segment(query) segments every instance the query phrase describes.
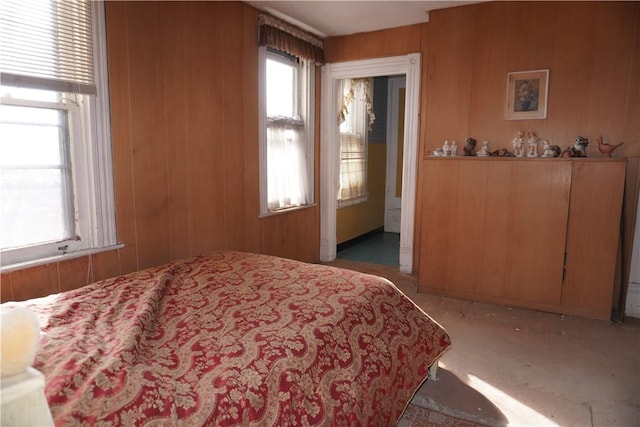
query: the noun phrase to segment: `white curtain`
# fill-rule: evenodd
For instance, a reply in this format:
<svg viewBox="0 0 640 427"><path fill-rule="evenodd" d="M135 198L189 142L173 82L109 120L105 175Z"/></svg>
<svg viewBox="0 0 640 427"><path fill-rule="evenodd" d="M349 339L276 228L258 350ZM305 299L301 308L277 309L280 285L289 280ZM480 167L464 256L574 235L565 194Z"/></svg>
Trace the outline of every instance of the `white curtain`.
<svg viewBox="0 0 640 427"><path fill-rule="evenodd" d="M270 120L267 129L267 161L269 166L267 180L268 186L267 190L268 206L269 210L275 210L304 205L309 202L309 186L306 179L307 175L306 158L303 134L305 126Z"/></svg>
<svg viewBox="0 0 640 427"><path fill-rule="evenodd" d="M342 103L338 119L340 126L340 185L338 195L338 208L365 202L368 196L367 178L368 156L368 131L375 118L371 102L372 79L346 79L341 81L340 91Z"/></svg>

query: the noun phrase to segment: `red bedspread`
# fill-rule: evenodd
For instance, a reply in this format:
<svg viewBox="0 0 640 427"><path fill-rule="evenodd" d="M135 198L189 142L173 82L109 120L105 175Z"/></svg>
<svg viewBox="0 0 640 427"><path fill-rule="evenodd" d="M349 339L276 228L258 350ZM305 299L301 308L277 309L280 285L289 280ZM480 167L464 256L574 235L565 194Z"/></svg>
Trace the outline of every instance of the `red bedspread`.
<svg viewBox="0 0 640 427"><path fill-rule="evenodd" d="M352 271L253 254L224 252L190 259L96 283L52 298L33 300L24 303L40 316L43 336L35 367L45 373L47 396L56 425L132 426L137 425L229 426L234 425L289 426L318 425L351 426L394 425L417 388L427 376L429 365L451 345L447 333L385 279Z"/></svg>

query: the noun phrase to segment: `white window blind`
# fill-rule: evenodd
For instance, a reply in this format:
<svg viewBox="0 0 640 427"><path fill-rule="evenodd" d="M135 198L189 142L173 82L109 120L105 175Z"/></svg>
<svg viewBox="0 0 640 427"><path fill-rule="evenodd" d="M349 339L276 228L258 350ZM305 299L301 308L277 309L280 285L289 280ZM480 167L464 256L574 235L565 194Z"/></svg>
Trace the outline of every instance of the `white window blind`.
<svg viewBox="0 0 640 427"><path fill-rule="evenodd" d="M87 94L97 94L94 77L91 2L82 0L0 0L0 59L2 85Z"/></svg>

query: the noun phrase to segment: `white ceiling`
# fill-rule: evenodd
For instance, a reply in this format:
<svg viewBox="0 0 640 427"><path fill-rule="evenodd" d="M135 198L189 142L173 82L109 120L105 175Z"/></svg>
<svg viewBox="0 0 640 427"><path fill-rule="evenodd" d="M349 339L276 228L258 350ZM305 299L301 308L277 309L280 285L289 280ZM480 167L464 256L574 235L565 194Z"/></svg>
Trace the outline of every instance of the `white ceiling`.
<svg viewBox="0 0 640 427"><path fill-rule="evenodd" d="M245 2L256 8L262 10L314 34L321 38L359 33L420 23L428 22L428 11L438 9L476 3L483 0L451 1L437 1L433 0L411 1L367 1L363 0L349 1L315 1L311 0L285 1L256 0Z"/></svg>

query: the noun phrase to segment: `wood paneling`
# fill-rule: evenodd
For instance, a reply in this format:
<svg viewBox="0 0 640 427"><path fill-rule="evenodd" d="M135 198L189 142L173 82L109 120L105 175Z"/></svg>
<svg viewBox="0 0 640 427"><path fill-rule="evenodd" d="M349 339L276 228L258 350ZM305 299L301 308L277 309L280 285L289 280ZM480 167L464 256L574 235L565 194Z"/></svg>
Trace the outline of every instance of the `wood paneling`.
<svg viewBox="0 0 640 427"><path fill-rule="evenodd" d="M455 293L505 297L514 300L533 301L544 304L559 304L562 275L568 203L571 166L569 162L503 161L492 159L468 159L431 159L425 171L422 217L422 236L420 286L429 289L435 288Z"/></svg>
<svg viewBox="0 0 640 427"><path fill-rule="evenodd" d="M325 57L326 62L332 63L337 62L379 57L386 57L418 52L421 52L421 36L422 26L419 24L415 25L405 26L387 30L356 34L347 36L333 37L326 39L324 43Z"/></svg>
<svg viewBox="0 0 640 427"><path fill-rule="evenodd" d="M257 10L241 2L106 2L108 59L110 91L112 143L118 236L125 248L111 252L3 275L3 293L23 299L84 285L88 282L161 264L167 261L222 249L244 250L291 257L305 261L317 261L319 253L319 219L317 206L268 218L259 218L258 133L258 79ZM316 88L318 95L321 83L319 76ZM316 195L319 183L316 167Z"/></svg>
<svg viewBox="0 0 640 427"><path fill-rule="evenodd" d="M106 2L114 177L118 235L125 248L111 254L92 257L92 276L94 280L206 251L227 247L315 261L319 252L319 212L317 207L268 218L258 219L257 10L241 2ZM325 41L326 58L331 62L399 55L420 51L422 58L419 158L426 156L446 139L462 142L469 136L490 141L492 149L509 148L515 131L535 129L542 138L565 147L578 135L626 143L614 153L621 157L640 157L640 2L488 2L430 12L428 23L363 34L331 38ZM504 121L504 106L507 72L549 67L550 71L548 116L547 120ZM38 268L2 275L2 290L8 280L19 284L18 296L61 289L56 265L56 274L49 274ZM423 174L436 175L420 161L418 168L417 218L423 208ZM414 244L414 265L420 258L420 236L429 236L417 220ZM319 148L316 144L316 196L319 192ZM498 204L505 194L496 191L492 196ZM488 238L497 240L504 229L496 226L496 234ZM497 287L507 272L497 271ZM496 224L503 211L495 212ZM316 94L322 86L318 77ZM35 292L24 292L32 285Z"/></svg>
<svg viewBox="0 0 640 427"><path fill-rule="evenodd" d="M624 160L504 159L466 158L431 158L426 160L422 215L422 241L419 282L420 290L450 296L608 319L611 311L625 170ZM598 231L585 232L592 220L598 222Z"/></svg>
<svg viewBox="0 0 640 427"><path fill-rule="evenodd" d="M24 270L15 271L11 273L11 282L13 299L18 301L60 292L60 289L57 264L52 263Z"/></svg>
<svg viewBox="0 0 640 427"><path fill-rule="evenodd" d="M602 135L607 142L626 141L615 156L638 156L640 152L639 98L638 76L640 2L489 2L461 8L442 9L431 12L426 41L426 70L429 77L422 82L426 93L425 142L427 155L447 139L460 142L469 136L490 141L492 150L503 147L510 149L512 136L519 130L536 130L539 136L563 147L569 146L577 135L587 136L595 144L595 138ZM550 70L547 120L504 120L507 72L546 69ZM597 155L596 147L589 147L590 154Z"/></svg>
<svg viewBox="0 0 640 427"><path fill-rule="evenodd" d="M610 285L615 279L619 239L619 225L622 213L623 185L625 178L625 161L601 163L584 161L575 163L572 174L571 201L567 234L566 265L567 274L562 291L562 304L576 309L599 313L600 318L608 318L611 314L614 287Z"/></svg>

